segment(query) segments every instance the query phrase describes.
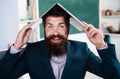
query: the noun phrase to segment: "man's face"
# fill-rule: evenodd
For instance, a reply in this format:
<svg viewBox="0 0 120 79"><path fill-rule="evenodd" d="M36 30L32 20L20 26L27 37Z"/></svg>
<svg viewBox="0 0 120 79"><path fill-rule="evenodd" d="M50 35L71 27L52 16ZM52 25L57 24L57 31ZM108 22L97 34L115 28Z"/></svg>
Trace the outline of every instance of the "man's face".
<svg viewBox="0 0 120 79"><path fill-rule="evenodd" d="M46 18L46 22L44 30L45 30L45 39L47 43L47 45L49 52L50 56L54 56L52 55L57 56L58 56L62 55L66 53L67 43L67 36L68 38L67 31L67 27L66 29L67 26L66 25L63 17L56 17L50 16Z"/></svg>
<svg viewBox="0 0 120 79"><path fill-rule="evenodd" d="M50 40L51 44L52 43L58 44L62 42L61 36L62 37L67 38L68 34L67 36L67 30L65 22L63 17L56 17L50 16L46 18L45 30L45 34L46 38L51 37L49 36L53 36Z"/></svg>

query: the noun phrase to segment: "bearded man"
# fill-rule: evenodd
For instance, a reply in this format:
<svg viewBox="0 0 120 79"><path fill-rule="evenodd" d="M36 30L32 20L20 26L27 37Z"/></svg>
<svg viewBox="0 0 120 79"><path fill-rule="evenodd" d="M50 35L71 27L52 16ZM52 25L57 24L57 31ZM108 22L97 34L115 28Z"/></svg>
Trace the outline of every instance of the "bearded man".
<svg viewBox="0 0 120 79"><path fill-rule="evenodd" d="M120 79L120 65L117 59L115 52L114 45L106 43L104 40L102 32L98 29L96 29L93 25L82 22L84 26L83 30L86 34L88 38L96 47L100 58L98 57L92 52L90 50L85 42L74 41L72 40L68 40L68 36L70 27L70 15L58 5L55 5L54 7L43 16L42 15L44 30L45 40L40 41L33 43L32 43L27 44L28 40L31 32L32 31L31 27L34 23L27 24L19 33L14 44L12 45L0 62L0 78L3 79L16 79L25 74L25 73L29 73L31 79L84 79L86 71L87 72L88 71L101 77L105 79ZM27 47L25 48L24 52L21 53L21 49L23 45L25 45L26 43Z"/></svg>

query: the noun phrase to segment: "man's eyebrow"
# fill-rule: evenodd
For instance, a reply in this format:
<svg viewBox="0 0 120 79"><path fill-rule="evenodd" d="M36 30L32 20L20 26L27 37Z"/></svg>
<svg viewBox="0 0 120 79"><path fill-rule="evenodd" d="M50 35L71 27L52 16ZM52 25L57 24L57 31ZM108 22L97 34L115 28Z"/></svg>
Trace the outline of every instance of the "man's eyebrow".
<svg viewBox="0 0 120 79"><path fill-rule="evenodd" d="M46 23L46 25L54 25L51 23ZM59 24L59 25L64 24L66 23L62 22L60 23Z"/></svg>
<svg viewBox="0 0 120 79"><path fill-rule="evenodd" d="M65 22L61 22L63 23L59 23L59 26L61 24L65 24Z"/></svg>
<svg viewBox="0 0 120 79"><path fill-rule="evenodd" d="M50 23L46 23L46 25L53 25Z"/></svg>

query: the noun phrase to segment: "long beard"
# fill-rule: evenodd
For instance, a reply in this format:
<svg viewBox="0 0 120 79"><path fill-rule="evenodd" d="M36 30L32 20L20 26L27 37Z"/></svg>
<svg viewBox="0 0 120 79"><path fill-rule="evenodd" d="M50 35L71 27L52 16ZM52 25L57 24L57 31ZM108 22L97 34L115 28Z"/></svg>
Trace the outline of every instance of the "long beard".
<svg viewBox="0 0 120 79"><path fill-rule="evenodd" d="M66 53L67 47L67 38L66 38L62 35L52 35L48 37L45 37L46 42L47 44L49 56L60 56ZM52 41L50 40L56 38L56 37L62 40L61 42L57 43L50 42Z"/></svg>

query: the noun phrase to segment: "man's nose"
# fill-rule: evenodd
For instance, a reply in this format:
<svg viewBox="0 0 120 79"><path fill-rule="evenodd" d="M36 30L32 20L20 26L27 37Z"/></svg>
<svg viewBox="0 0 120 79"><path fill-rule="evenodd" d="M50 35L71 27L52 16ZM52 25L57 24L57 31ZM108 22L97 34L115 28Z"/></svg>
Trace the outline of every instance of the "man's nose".
<svg viewBox="0 0 120 79"><path fill-rule="evenodd" d="M54 29L54 35L58 35L59 33L59 31L57 27L55 28Z"/></svg>

